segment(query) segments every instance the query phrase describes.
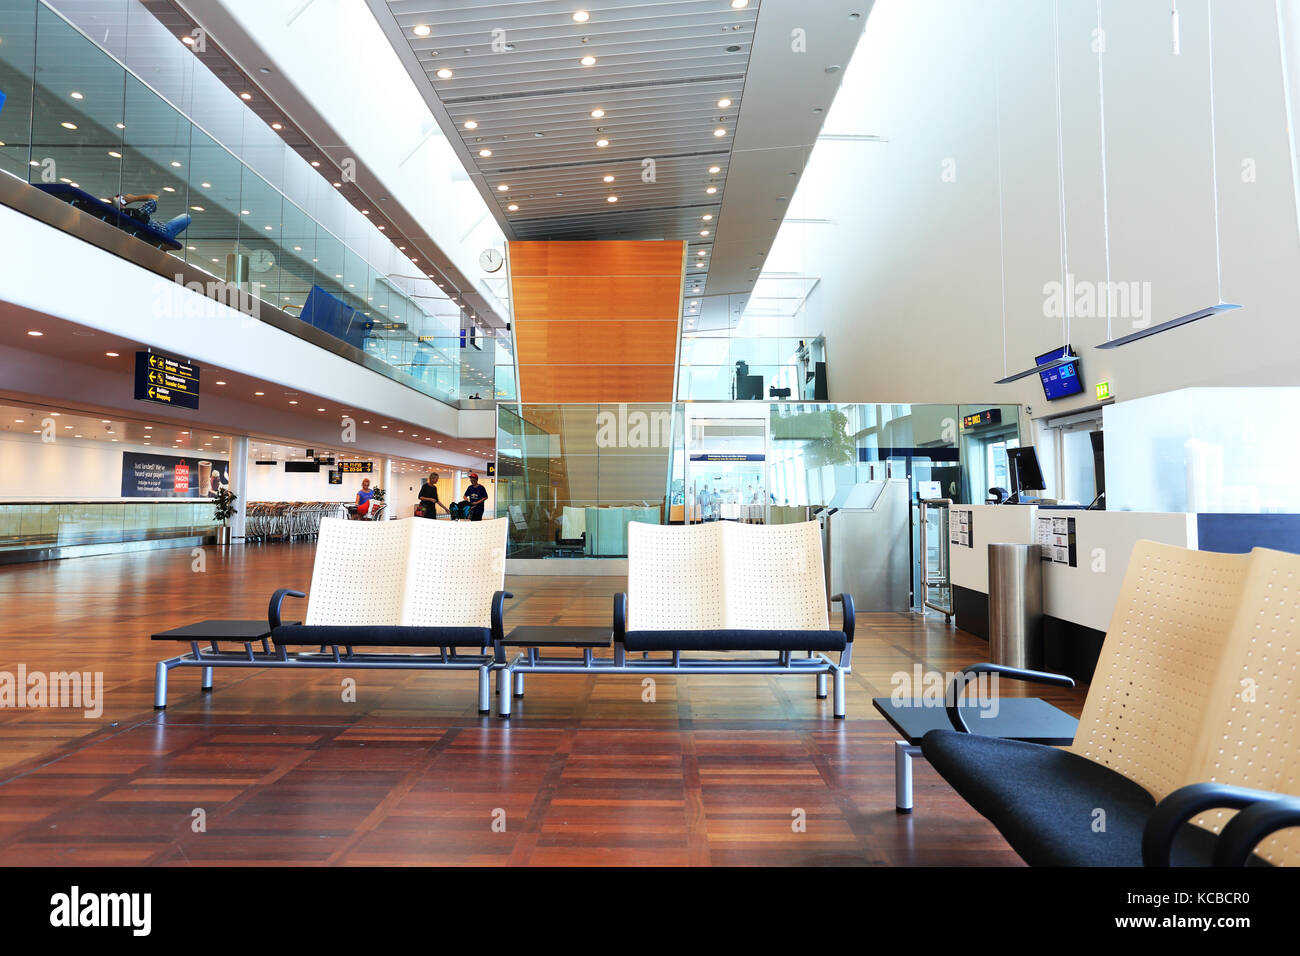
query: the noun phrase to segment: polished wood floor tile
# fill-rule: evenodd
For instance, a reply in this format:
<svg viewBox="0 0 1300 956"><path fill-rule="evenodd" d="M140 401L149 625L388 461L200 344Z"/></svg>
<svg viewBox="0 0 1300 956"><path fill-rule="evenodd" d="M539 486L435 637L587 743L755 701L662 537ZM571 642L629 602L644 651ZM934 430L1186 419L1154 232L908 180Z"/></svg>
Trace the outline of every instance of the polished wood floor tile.
<svg viewBox="0 0 1300 956"><path fill-rule="evenodd" d="M181 649L148 641L151 632L206 617L261 617L274 586L308 587L313 555L311 544L280 544L207 551L206 571L195 573L188 550L79 559L0 569L0 602L9 625L0 639L0 670L100 672L103 676L102 714L55 708L0 709L0 865L765 865L1015 865L1019 861L994 829L966 806L922 759L914 762L916 812L904 817L893 812L893 734L869 703L915 666L947 672L988 656L986 644L931 617L862 614L848 689L849 719L835 722L810 677L657 677L649 696L642 677L530 676L510 722L478 715L475 673L216 671L216 693L199 693L197 668L172 671L169 710L152 711L153 662ZM606 624L621 578L511 577L508 623ZM1004 695L1038 693L1077 715L1084 692L1002 685ZM355 702L342 694L344 677L356 681Z"/></svg>

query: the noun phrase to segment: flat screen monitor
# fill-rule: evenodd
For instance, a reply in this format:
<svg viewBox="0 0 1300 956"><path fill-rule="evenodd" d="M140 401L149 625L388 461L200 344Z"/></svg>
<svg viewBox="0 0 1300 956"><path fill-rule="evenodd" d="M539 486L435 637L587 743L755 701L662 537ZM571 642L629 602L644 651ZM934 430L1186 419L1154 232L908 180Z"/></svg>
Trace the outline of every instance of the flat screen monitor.
<svg viewBox="0 0 1300 956"><path fill-rule="evenodd" d="M1029 490L1042 490L1046 487L1034 447L1007 448L1008 461L1014 484L1012 491L1022 494Z"/></svg>
<svg viewBox="0 0 1300 956"><path fill-rule="evenodd" d="M1046 399L1052 401L1082 393L1084 389L1081 381L1080 364L1071 346L1067 345L1036 357L1035 364L1040 365L1069 357L1074 360L1039 373Z"/></svg>

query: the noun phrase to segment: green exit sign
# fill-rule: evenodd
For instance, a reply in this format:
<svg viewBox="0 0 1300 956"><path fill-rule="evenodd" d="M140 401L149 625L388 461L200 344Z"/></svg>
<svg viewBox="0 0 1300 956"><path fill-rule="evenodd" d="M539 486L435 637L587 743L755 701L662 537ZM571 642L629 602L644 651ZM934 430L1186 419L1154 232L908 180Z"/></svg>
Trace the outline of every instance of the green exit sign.
<svg viewBox="0 0 1300 956"><path fill-rule="evenodd" d="M1110 387L1109 382L1102 382L1095 385L1096 400L1103 400L1111 397Z"/></svg>

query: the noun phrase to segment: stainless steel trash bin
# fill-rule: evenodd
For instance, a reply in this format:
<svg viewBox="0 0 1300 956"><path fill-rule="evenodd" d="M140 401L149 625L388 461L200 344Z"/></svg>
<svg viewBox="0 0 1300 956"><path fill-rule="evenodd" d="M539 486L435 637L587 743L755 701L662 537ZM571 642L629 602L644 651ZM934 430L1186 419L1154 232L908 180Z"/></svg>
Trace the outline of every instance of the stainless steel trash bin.
<svg viewBox="0 0 1300 956"><path fill-rule="evenodd" d="M993 663L1022 668L1040 669L1042 660L1042 578L1040 545L989 543L988 548L989 626L990 659Z"/></svg>

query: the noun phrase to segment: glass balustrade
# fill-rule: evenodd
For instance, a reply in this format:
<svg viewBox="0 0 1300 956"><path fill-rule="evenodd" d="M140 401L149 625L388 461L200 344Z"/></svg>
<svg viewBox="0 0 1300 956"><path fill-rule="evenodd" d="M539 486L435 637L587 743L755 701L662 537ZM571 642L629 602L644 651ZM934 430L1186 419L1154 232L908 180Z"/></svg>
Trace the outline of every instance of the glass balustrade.
<svg viewBox="0 0 1300 956"><path fill-rule="evenodd" d="M465 339L466 316L402 249L290 145L135 0L104 0L94 8L68 10L69 16L105 18L114 25L93 41L49 5L36 0L0 0L0 169L158 247L180 260L366 352L387 373L449 403L474 395L514 398L512 360L507 336L479 353ZM117 196L157 197L132 203L126 218L113 215ZM151 64L144 80L124 64Z"/></svg>

